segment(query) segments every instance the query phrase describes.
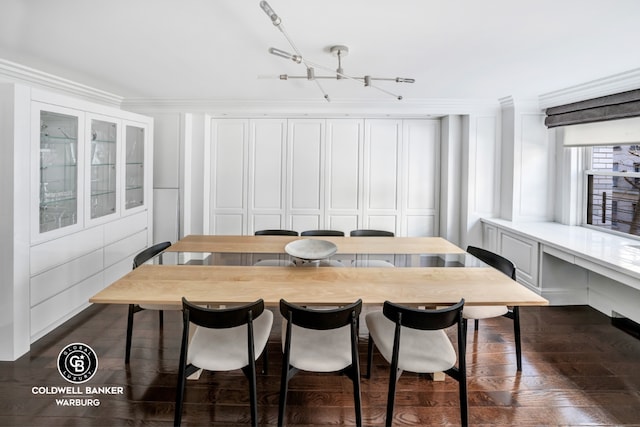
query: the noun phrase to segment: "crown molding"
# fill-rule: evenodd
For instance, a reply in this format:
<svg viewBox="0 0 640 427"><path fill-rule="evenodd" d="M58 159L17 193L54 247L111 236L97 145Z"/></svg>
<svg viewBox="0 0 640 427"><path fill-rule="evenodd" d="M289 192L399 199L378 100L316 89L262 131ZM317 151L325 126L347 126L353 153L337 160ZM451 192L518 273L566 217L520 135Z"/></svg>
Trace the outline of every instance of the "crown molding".
<svg viewBox="0 0 640 427"><path fill-rule="evenodd" d="M510 96L501 98L498 100L502 109L516 109L522 112L540 112L541 110L538 99L526 98L522 98Z"/></svg>
<svg viewBox="0 0 640 427"><path fill-rule="evenodd" d="M225 116L273 116L277 115L302 116L321 114L326 117L333 116L365 115L369 116L438 117L451 114L478 114L487 113L492 114L499 110L500 106L497 100L477 99L413 99L398 101L358 100L333 100L329 102L322 100L258 100L210 99L170 99L148 98L126 98L122 104L122 108L132 111L147 112L176 112L205 113L215 117Z"/></svg>
<svg viewBox="0 0 640 427"><path fill-rule="evenodd" d="M13 83L24 83L41 88L47 89L91 101L117 107L120 107L123 100L123 97L104 91L81 84L44 72L9 61L0 58L0 79Z"/></svg>
<svg viewBox="0 0 640 427"><path fill-rule="evenodd" d="M638 68L574 86L540 95L539 100L540 108L544 109L575 102L623 92L640 88L640 68Z"/></svg>

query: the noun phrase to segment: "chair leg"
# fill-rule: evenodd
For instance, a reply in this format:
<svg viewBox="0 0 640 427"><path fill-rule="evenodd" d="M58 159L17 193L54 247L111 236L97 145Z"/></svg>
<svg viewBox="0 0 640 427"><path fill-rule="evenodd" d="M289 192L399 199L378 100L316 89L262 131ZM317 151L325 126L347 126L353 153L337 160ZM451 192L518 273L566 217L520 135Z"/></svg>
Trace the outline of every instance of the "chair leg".
<svg viewBox="0 0 640 427"><path fill-rule="evenodd" d="M159 327L161 331L163 328L163 310L159 310Z"/></svg>
<svg viewBox="0 0 640 427"><path fill-rule="evenodd" d="M268 375L268 344L266 344L264 349L263 352L263 365L262 372L260 372L264 375Z"/></svg>
<svg viewBox="0 0 640 427"><path fill-rule="evenodd" d="M286 405L288 388L288 383L289 377L288 373L289 369L288 363L284 359L283 361L282 371L281 378L281 383L279 403L278 414L278 426L281 427L284 425L284 417Z"/></svg>
<svg viewBox="0 0 640 427"><path fill-rule="evenodd" d="M249 382L250 401L250 405L252 426L257 427L258 414L257 407L257 386L255 361L251 362L250 360L250 364L242 369Z"/></svg>
<svg viewBox="0 0 640 427"><path fill-rule="evenodd" d="M186 368L182 362L179 370L178 379L175 410L174 417L174 426L178 427L181 425L182 409L184 397L184 393L186 384Z"/></svg>
<svg viewBox="0 0 640 427"><path fill-rule="evenodd" d="M352 366L352 378L354 393L355 412L356 418L356 426L362 426L362 408L361 401L360 378L360 374L359 369L357 363Z"/></svg>
<svg viewBox="0 0 640 427"><path fill-rule="evenodd" d="M129 364L130 360L131 347L132 339L132 332L133 324L135 309L135 305L131 304L129 306L128 313L127 328L126 337L125 360L125 364Z"/></svg>
<svg viewBox="0 0 640 427"><path fill-rule="evenodd" d="M514 334L515 343L516 351L517 367L517 371L522 371L522 356L521 339L520 324L519 307L514 305L513 310Z"/></svg>
<svg viewBox="0 0 640 427"><path fill-rule="evenodd" d="M371 336L369 333L368 342L367 364L366 378L368 379L371 378L371 369L373 361L373 341Z"/></svg>
<svg viewBox="0 0 640 427"><path fill-rule="evenodd" d="M394 404L396 387L398 376L397 377L398 371L397 367L392 366L390 370L389 387L388 393L387 408L386 421L385 423L386 427L391 427L393 420Z"/></svg>
<svg viewBox="0 0 640 427"><path fill-rule="evenodd" d="M461 372L459 380L458 378L459 383L459 387L461 416L461 423L463 427L468 426L468 398L467 391L466 374Z"/></svg>
<svg viewBox="0 0 640 427"><path fill-rule="evenodd" d="M479 329L479 320L477 319L475 319L474 324L475 331L478 331Z"/></svg>

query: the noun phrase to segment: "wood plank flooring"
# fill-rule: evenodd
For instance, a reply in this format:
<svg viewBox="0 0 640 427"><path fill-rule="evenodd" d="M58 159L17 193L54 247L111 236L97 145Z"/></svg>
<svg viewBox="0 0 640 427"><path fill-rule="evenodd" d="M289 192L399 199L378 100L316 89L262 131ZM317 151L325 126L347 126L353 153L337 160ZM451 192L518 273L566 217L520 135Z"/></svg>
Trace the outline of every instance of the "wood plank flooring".
<svg viewBox="0 0 640 427"><path fill-rule="evenodd" d="M511 320L502 318L483 321L476 334L471 323L468 338L468 382L471 425L496 426L534 425L539 426L605 426L640 425L640 340L612 326L608 318L587 306L567 307L526 307L521 309L523 344L523 372L516 372ZM32 345L32 351L15 362L0 362L0 426L171 426L173 417L181 319L178 312L165 313L165 327L160 334L156 312L136 313L131 365L127 368L123 362L127 307L94 305ZM326 374L300 373L291 380L287 412L287 426L353 425L355 421L351 382L345 377ZM228 373L204 373L198 381L188 381L182 425L244 425L250 422L247 381L239 370ZM448 378L443 382L433 382L427 377L405 372L398 382L394 425L456 425L460 423L457 383ZM100 401L98 406L63 407L55 404L60 395L33 394L33 387L70 386L57 372L56 359L63 347L74 342L85 342L98 353L99 365L96 375L82 386L123 386L123 395L92 395ZM259 425L276 425L280 376L280 321L274 326L269 347L269 372L258 377ZM361 379L364 425L384 425L389 365L376 353L372 379ZM366 369L366 338L363 331L361 346L361 371Z"/></svg>

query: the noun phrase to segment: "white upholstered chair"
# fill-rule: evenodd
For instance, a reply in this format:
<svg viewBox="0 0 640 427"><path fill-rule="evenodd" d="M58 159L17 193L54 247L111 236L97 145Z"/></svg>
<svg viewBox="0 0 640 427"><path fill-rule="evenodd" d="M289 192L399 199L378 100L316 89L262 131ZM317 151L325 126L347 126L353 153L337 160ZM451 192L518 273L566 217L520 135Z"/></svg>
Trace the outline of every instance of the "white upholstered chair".
<svg viewBox="0 0 640 427"><path fill-rule="evenodd" d="M260 300L243 306L217 309L204 308L190 303L184 297L182 301L183 315L183 328L174 420L174 426L180 426L186 378L199 369L214 371L228 371L241 369L249 381L251 421L254 426L258 425L256 381L256 367L255 362L265 350L273 322L273 312L264 309L264 301ZM196 329L189 341L190 324L196 325Z"/></svg>
<svg viewBox="0 0 640 427"><path fill-rule="evenodd" d="M386 425L391 427L393 420L393 412L397 380L403 371L419 373L430 373L443 372L458 381L459 385L461 420L463 425L468 425L468 404L467 399L465 337L462 327L462 312L464 300L450 307L434 310L416 309L402 306L386 301L383 306L383 310L368 313L365 318L369 330L368 361L366 377L370 379L374 344L390 365L390 373L387 406ZM457 355L455 349L444 330L457 324Z"/></svg>
<svg viewBox="0 0 640 427"><path fill-rule="evenodd" d="M352 304L338 308L326 309L311 309L294 305L281 299L280 304L280 311L283 318L283 358L278 423L279 427L284 425L288 386L288 382L298 371L329 372L336 372L345 373L353 382L356 424L362 425L360 385L360 376L358 351L357 321L362 308L362 301L358 300Z"/></svg>

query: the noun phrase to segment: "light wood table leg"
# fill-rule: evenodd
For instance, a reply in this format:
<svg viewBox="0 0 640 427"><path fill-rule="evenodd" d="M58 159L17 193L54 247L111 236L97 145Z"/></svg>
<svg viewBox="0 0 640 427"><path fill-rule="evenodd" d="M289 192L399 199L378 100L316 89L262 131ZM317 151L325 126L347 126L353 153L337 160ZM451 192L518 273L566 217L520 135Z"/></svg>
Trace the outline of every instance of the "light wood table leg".
<svg viewBox="0 0 640 427"><path fill-rule="evenodd" d="M436 372L431 374L433 382L434 381L444 381L445 379L445 373L443 372Z"/></svg>

